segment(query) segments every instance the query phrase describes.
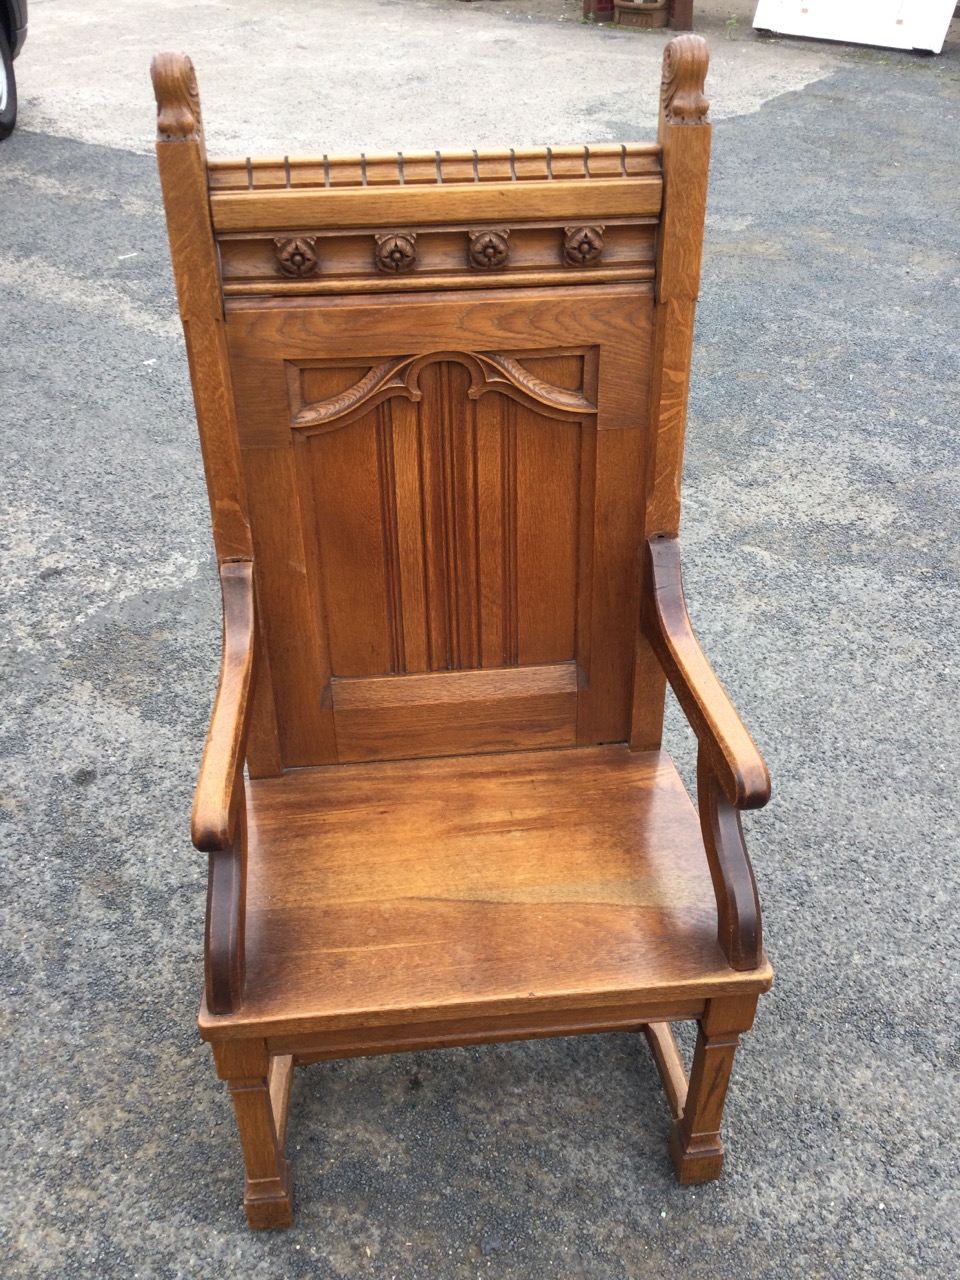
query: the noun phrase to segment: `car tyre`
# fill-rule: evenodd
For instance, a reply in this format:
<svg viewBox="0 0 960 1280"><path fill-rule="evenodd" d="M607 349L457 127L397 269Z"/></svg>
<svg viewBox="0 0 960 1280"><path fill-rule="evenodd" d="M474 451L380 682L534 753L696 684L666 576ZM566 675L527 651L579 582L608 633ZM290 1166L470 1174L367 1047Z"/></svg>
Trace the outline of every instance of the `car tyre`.
<svg viewBox="0 0 960 1280"><path fill-rule="evenodd" d="M5 33L0 26L0 140L6 138L13 131L17 115L17 93L13 62L9 44Z"/></svg>

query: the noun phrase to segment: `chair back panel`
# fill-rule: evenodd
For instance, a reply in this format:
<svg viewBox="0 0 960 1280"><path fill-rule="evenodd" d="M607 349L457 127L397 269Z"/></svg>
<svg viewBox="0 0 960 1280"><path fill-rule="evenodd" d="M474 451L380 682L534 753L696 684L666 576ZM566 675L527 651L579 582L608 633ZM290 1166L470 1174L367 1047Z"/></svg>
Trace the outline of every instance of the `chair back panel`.
<svg viewBox="0 0 960 1280"><path fill-rule="evenodd" d="M636 551L643 533L644 468L653 301L650 283L416 294L318 300L229 302L227 324L238 425L278 715L287 763L317 763L335 740L337 760L623 740L627 736L638 585ZM406 675L471 671L491 674L487 680L418 682L401 693L396 683ZM504 670L528 672L530 683L499 678ZM362 721L382 697L375 731ZM309 648L289 640L311 634Z"/></svg>
<svg viewBox="0 0 960 1280"><path fill-rule="evenodd" d="M675 520L692 321L690 281L698 275L705 162L691 168L675 204L689 230L667 237L668 120L657 145L207 163L191 71L172 57L160 70L160 163L220 558L254 557L265 659L258 681L261 714L253 739L273 735L280 766L609 742L658 736L664 684L637 638L641 546L653 513L665 529ZM177 233L204 227L209 246L185 252Z"/></svg>

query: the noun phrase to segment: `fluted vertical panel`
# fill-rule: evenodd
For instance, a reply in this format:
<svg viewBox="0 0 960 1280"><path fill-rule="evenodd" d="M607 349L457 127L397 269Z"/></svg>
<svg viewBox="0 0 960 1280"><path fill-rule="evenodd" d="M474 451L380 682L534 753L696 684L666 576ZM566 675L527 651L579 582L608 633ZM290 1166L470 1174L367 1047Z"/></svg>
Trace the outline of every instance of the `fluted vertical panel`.
<svg viewBox="0 0 960 1280"><path fill-rule="evenodd" d="M508 667L567 661L574 658L582 504L580 467L583 424L569 418L559 420L506 393L477 394L476 370L456 358L440 358L418 370L414 396L393 395L343 426L314 435L310 450L317 542L331 631L332 667L335 677ZM575 384L583 368L579 355L531 360L538 376Z"/></svg>
<svg viewBox="0 0 960 1280"><path fill-rule="evenodd" d="M502 461L501 506L502 539L501 544L502 570L502 650L501 661L503 666L514 666L518 664L519 642L518 605L518 517L517 494L517 405L512 401L505 400L503 404L501 457Z"/></svg>
<svg viewBox="0 0 960 1280"><path fill-rule="evenodd" d="M376 432L381 531L384 566L385 600L391 672L398 673L406 670L405 646L401 576L393 431L388 404L377 407Z"/></svg>

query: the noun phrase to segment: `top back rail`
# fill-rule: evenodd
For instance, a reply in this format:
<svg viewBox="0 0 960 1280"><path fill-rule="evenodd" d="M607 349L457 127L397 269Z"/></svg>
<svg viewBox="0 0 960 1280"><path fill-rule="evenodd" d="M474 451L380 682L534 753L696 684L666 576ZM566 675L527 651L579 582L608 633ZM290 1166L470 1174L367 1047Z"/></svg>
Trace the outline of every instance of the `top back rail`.
<svg viewBox="0 0 960 1280"><path fill-rule="evenodd" d="M643 538L676 533L695 301L698 293L710 136L703 86L708 54L702 38L684 34L666 47L657 143L207 162L193 66L183 55L159 55L152 68L158 104L158 158L202 443L218 560L255 560L264 646L248 760L253 775L338 760L629 740L635 747L659 745L664 695L663 673L637 628Z"/></svg>
<svg viewBox="0 0 960 1280"><path fill-rule="evenodd" d="M440 222L453 220L552 216L647 215L660 213L661 193L658 146L588 146L558 149L547 148L500 152L436 153L425 155L368 156L213 164L209 170L213 226L219 232L268 228L287 229L305 226L375 225L386 220Z"/></svg>
<svg viewBox="0 0 960 1280"><path fill-rule="evenodd" d="M656 144L594 144L590 145L450 152L390 153L379 155L263 158L211 161L208 167L211 192L284 188L318 187L322 188L468 184L659 176L660 147Z"/></svg>

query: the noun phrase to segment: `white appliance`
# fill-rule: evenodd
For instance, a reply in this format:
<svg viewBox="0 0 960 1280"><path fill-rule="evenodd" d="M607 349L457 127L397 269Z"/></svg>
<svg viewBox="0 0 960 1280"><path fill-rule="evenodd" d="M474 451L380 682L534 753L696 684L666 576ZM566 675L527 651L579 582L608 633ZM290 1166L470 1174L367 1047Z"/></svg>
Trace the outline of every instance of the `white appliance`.
<svg viewBox="0 0 960 1280"><path fill-rule="evenodd" d="M753 24L754 28L792 35L905 49L920 49L940 53L955 9L956 0L759 0Z"/></svg>

